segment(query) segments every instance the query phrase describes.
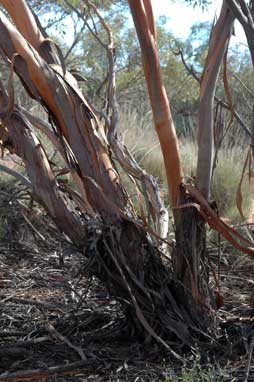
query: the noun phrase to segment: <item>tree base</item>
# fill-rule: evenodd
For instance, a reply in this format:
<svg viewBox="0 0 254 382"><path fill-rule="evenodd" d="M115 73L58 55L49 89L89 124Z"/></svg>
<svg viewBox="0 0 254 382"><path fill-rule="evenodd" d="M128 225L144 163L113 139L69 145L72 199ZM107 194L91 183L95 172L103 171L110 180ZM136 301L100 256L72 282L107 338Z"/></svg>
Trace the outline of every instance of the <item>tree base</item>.
<svg viewBox="0 0 254 382"><path fill-rule="evenodd" d="M199 278L203 284L196 291L193 287L191 277L186 284L181 280L177 280L173 264L171 260L158 251L144 231L132 223L126 221L116 226L104 228L94 233L86 247L85 253L91 260L92 270L98 278L106 284L109 292L120 302L129 324L132 333L141 336L145 339L153 338L166 346L169 341L177 342L190 347L196 342L209 339L216 332L215 312L211 305L211 293L205 278ZM190 240L189 235L185 240Z"/></svg>

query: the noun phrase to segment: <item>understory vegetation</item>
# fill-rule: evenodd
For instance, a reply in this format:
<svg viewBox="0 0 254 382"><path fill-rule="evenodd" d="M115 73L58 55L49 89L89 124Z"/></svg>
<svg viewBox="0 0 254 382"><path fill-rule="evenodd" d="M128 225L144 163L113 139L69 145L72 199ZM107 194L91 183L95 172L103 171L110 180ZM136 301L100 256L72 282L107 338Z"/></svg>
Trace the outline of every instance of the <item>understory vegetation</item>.
<svg viewBox="0 0 254 382"><path fill-rule="evenodd" d="M236 205L236 197L237 191L242 175L245 161L249 146L248 141L241 131L236 131L232 138L232 134L225 137L222 145L219 149L213 175L212 198L217 202L219 214L233 224L239 223L242 220ZM152 127L152 118L150 113L140 116L134 108L127 109L123 108L121 114L121 137L126 145L139 163L148 173L153 175L157 179L163 199L167 205L169 204L167 192L167 184L165 170L163 163L163 157L160 148L157 136ZM183 167L187 180L194 180L197 160L197 148L196 131L194 128L185 135L180 135L179 141ZM244 214L247 219L252 219L253 181L253 174L250 174L246 171L241 187L243 202L242 206Z"/></svg>

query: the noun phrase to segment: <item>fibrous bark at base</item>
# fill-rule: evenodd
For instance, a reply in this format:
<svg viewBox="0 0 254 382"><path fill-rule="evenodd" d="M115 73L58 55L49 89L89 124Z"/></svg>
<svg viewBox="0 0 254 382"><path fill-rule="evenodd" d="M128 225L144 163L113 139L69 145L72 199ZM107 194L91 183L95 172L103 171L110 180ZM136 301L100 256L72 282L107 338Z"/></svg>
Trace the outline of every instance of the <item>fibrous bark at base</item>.
<svg viewBox="0 0 254 382"><path fill-rule="evenodd" d="M97 228L97 233L92 236L86 248L85 254L91 261L91 270L106 284L111 295L115 296L117 300L121 302L122 307L132 331L146 338L155 337L148 331L147 326L165 341L169 340L179 342L189 347L196 341L209 338L207 336L212 335L215 329L214 320L214 312L203 298L197 299L193 295L193 291L175 278L171 260L161 255L142 229L130 222L123 221L114 226Z"/></svg>
<svg viewBox="0 0 254 382"><path fill-rule="evenodd" d="M192 311L192 315L204 315L205 321L207 326L213 326L214 317L213 310L215 306L214 301L209 285L209 271L208 256L206 240L206 228L205 223L195 207L195 202L190 195L186 193L185 189L181 186L180 193L180 197L179 208L175 210L175 226L176 247L173 253L173 259L174 275L178 282L184 286L184 289L190 291L192 299L183 300L182 303L188 305L188 309ZM181 303L181 297L179 294L179 302Z"/></svg>

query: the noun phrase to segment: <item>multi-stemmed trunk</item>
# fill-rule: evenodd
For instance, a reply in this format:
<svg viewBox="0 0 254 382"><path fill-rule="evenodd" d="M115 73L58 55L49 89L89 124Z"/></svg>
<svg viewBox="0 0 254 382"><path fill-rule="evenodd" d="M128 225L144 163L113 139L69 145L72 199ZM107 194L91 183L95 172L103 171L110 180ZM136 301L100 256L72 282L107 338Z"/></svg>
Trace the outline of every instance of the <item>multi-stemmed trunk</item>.
<svg viewBox="0 0 254 382"><path fill-rule="evenodd" d="M168 101L161 76L156 41L156 32L150 0L128 0L141 46L143 66L153 112L155 128L158 134L164 159L175 226L176 244L170 259L157 249L161 243L161 232L165 231L163 219L164 210L160 200L154 180L142 171L128 152L118 141L114 125L117 118L106 118L104 126L95 109L81 92L75 79L66 69L59 48L49 39L45 38L25 1L0 0L13 20L15 27L4 15L0 14L0 51L11 63L8 96L1 85L0 110L2 122L2 141L4 146L21 157L25 163L32 191L39 202L43 204L56 223L89 258L94 273L107 284L109 291L120 300L131 325L141 333L145 332L169 349L166 338L177 338L187 346L192 346L192 336L198 336L214 329L212 294L208 286L208 269L206 255L205 222L196 207L195 200L184 184L177 139ZM209 197L211 174L213 141L212 111L214 93L220 65L231 30L233 18L224 1L221 15L212 31L210 42L211 47L216 53L209 52L201 85L199 120L199 138L198 187L205 197ZM75 182L78 193L61 187L55 178L50 163L42 146L32 131L32 126L38 127L58 150ZM120 164L133 178L135 182L141 182L146 205L151 207L154 223L153 227L147 222L142 209L140 215L136 214L125 190L112 159L112 150ZM51 125L38 120L14 104L12 84L13 70L18 75L30 95L45 107L50 118ZM112 54L113 47L110 39L108 47L108 57L111 64L111 116L117 112L114 90L114 78ZM209 156L205 161L209 168L204 168L205 141L209 138Z"/></svg>

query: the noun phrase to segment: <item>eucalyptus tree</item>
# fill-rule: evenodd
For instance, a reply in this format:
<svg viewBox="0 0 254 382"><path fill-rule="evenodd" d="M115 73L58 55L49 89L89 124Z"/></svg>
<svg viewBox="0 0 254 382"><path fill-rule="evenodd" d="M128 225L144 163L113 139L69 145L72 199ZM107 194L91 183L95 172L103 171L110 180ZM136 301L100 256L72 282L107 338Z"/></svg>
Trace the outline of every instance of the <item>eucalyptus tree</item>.
<svg viewBox="0 0 254 382"><path fill-rule="evenodd" d="M107 76L105 80L106 98L103 110L99 110L81 90L76 73L72 73L65 64L64 55L54 41L48 37L39 20L27 5L26 1L0 0L12 21L0 13L0 48L2 56L8 64L10 73L6 90L2 82L0 94L1 136L2 147L19 156L24 162L27 170L29 187L34 196L46 209L58 226L89 259L94 274L106 283L110 292L118 298L131 326L141 334L148 333L176 357L181 358L169 345L168 339L176 338L187 346L191 346L197 337L207 339L207 332L213 334L215 306L209 284L209 261L207 257L205 227L206 223L219 232L237 248L253 256L252 244L219 219L210 202L210 195L214 145L213 138L213 110L215 90L221 63L231 36L235 14L239 14L240 4L235 10L233 1L224 1L219 18L212 29L200 87L199 108L199 150L196 181L185 183L176 133L169 103L163 83L157 46L157 33L150 0L128 0L140 44L143 67L156 129L163 154L174 221L176 243L167 241L168 215L160 197L155 179L142 170L118 137L119 113L116 92L116 59L113 35L109 25L95 4L104 6L111 2L69 2L90 29L107 58ZM18 76L30 97L43 106L50 119L47 123L15 103L13 80L14 72ZM36 129L43 133L60 154L65 164L60 173L69 172L75 184L75 189L59 183L45 149L36 134ZM122 173L127 174L134 187L137 202L135 206L122 181ZM217 278L214 279L218 305L222 302ZM57 3L62 7L68 6L68 0ZM241 1L242 12L246 13L247 2L244 9ZM35 0L31 5L38 6L40 2ZM244 15L244 22L251 22Z"/></svg>

